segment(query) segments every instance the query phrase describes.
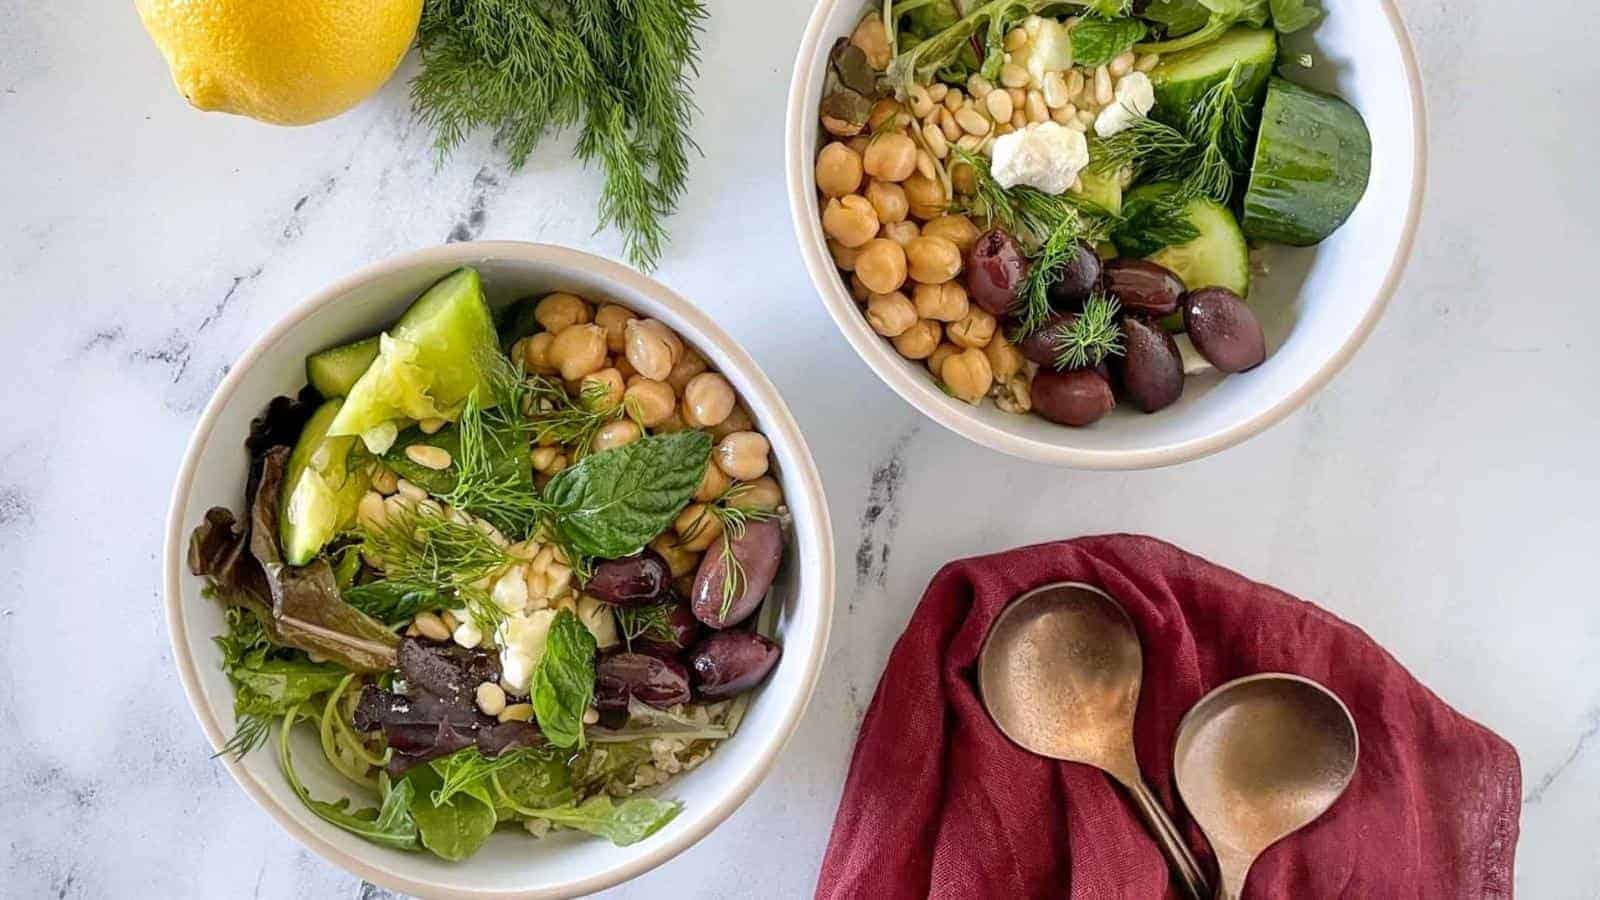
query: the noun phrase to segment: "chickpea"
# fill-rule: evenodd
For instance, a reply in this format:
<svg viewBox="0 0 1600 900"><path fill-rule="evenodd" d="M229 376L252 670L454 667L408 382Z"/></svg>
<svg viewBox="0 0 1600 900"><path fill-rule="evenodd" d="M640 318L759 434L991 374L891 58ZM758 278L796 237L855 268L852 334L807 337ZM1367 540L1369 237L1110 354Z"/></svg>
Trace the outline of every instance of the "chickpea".
<svg viewBox="0 0 1600 900"><path fill-rule="evenodd" d="M940 237L932 237L923 235L909 243L905 249L911 279L924 284L942 284L954 278L962 269L962 254L958 247L950 240Z"/></svg>
<svg viewBox="0 0 1600 900"><path fill-rule="evenodd" d="M890 182L905 182L916 169L917 155L916 145L910 137L900 132L890 132L876 135L868 145L864 156L863 167L867 174L874 178Z"/></svg>
<svg viewBox="0 0 1600 900"><path fill-rule="evenodd" d="M942 237L954 242L964 255L971 250L980 233L977 227L967 216L958 214L950 214L937 217L927 222L922 229L923 235Z"/></svg>
<svg viewBox="0 0 1600 900"><path fill-rule="evenodd" d="M876 235L879 225L876 213L871 203L864 197L853 194L840 199L830 199L822 214L823 229L827 235L847 247L860 247Z"/></svg>
<svg viewBox="0 0 1600 900"><path fill-rule="evenodd" d="M904 118L909 118L909 115L903 106L893 99L886 98L878 100L871 108L867 120L867 130L875 136L869 140L869 144L876 140L876 135L880 132L886 133L892 129L884 124L893 116L900 120L895 123L895 127L903 127L905 123Z"/></svg>
<svg viewBox="0 0 1600 900"><path fill-rule="evenodd" d="M681 511L674 522L674 530L678 536L678 544L684 549L695 552L703 552L722 536L723 528L721 519L709 512L705 503L692 503Z"/></svg>
<svg viewBox="0 0 1600 900"><path fill-rule="evenodd" d="M989 360L994 379L998 383L1008 383L1023 369L1025 360L1018 349L1001 333L997 332L988 345L984 348Z"/></svg>
<svg viewBox="0 0 1600 900"><path fill-rule="evenodd" d="M676 398L670 384L637 376L629 384L624 394L625 408L645 426L653 429L669 419L676 411Z"/></svg>
<svg viewBox="0 0 1600 900"><path fill-rule="evenodd" d="M525 370L544 375L556 374L557 369L550 359L550 349L556 337L552 334L545 332L528 337L521 356Z"/></svg>
<svg viewBox="0 0 1600 900"><path fill-rule="evenodd" d="M593 319L589 304L573 294L562 292L556 292L547 295L539 301L535 309L535 318L544 330L554 334L559 334L572 324L587 324Z"/></svg>
<svg viewBox="0 0 1600 900"><path fill-rule="evenodd" d="M595 314L594 322L605 330L608 351L613 354L622 354L625 349L625 327L627 322L638 317L630 310L617 304L606 304L601 306Z"/></svg>
<svg viewBox="0 0 1600 900"><path fill-rule="evenodd" d="M602 425L596 432L590 446L595 453L633 443L642 437L642 431L637 423L628 418L621 418Z"/></svg>
<svg viewBox="0 0 1600 900"><path fill-rule="evenodd" d="M675 405L671 414L662 422L651 430L656 434L670 434L688 430L689 428L682 418Z"/></svg>
<svg viewBox="0 0 1600 900"><path fill-rule="evenodd" d="M690 380L708 370L709 366L702 356L692 349L686 349L681 358L676 361L667 379L668 384L673 388L675 393L681 396L684 392Z"/></svg>
<svg viewBox="0 0 1600 900"><path fill-rule="evenodd" d="M849 272L854 270L859 252L858 248L846 247L829 237L826 242L830 254L837 267L844 271Z"/></svg>
<svg viewBox="0 0 1600 900"><path fill-rule="evenodd" d="M736 403L732 411L723 422L711 428L710 432L715 440L719 441L730 433L755 430L754 422L747 409L741 404Z"/></svg>
<svg viewBox="0 0 1600 900"><path fill-rule="evenodd" d="M747 483L742 484L728 498L727 505L734 508L753 510L775 511L783 502L782 488L774 478L768 475Z"/></svg>
<svg viewBox="0 0 1600 900"><path fill-rule="evenodd" d="M626 383L630 382L633 378L638 377L636 372L626 358L625 354L619 351L612 359L612 365L623 377Z"/></svg>
<svg viewBox="0 0 1600 900"><path fill-rule="evenodd" d="M565 381L574 381L599 370L606 364L605 330L591 324L573 324L557 334L549 348L549 360Z"/></svg>
<svg viewBox="0 0 1600 900"><path fill-rule="evenodd" d="M920 230L915 222L908 220L881 225L879 236L893 241L904 248L913 240L919 236Z"/></svg>
<svg viewBox="0 0 1600 900"><path fill-rule="evenodd" d="M921 318L933 319L943 322L956 322L966 317L970 306L966 290L959 282L949 281L942 284L916 284L913 294L917 315Z"/></svg>
<svg viewBox="0 0 1600 900"><path fill-rule="evenodd" d="M874 179L867 185L865 197L871 203L880 223L896 223L905 220L908 214L908 203L904 190L899 184Z"/></svg>
<svg viewBox="0 0 1600 900"><path fill-rule="evenodd" d="M939 345L927 359L926 363L929 370L936 378L940 378L943 365L946 359L955 354L961 352L961 348L949 342L944 342Z"/></svg>
<svg viewBox="0 0 1600 900"><path fill-rule="evenodd" d="M864 304L869 298L872 293L861 280L859 275L852 273L850 280L850 291L853 298L858 304Z"/></svg>
<svg viewBox="0 0 1600 900"><path fill-rule="evenodd" d="M906 179L902 185L908 199L908 211L911 217L925 222L938 217L944 213L949 201L942 186L937 180L925 177L919 174Z"/></svg>
<svg viewBox="0 0 1600 900"><path fill-rule="evenodd" d="M669 566L672 576L679 577L694 572L698 565L700 554L679 545L675 537L663 532L649 543L650 548L662 556Z"/></svg>
<svg viewBox="0 0 1600 900"><path fill-rule="evenodd" d="M815 174L818 189L827 197L839 197L854 193L861 184L863 168L860 154L844 143L835 141L824 146L818 155Z"/></svg>
<svg viewBox="0 0 1600 900"><path fill-rule="evenodd" d="M939 323L933 320L921 319L903 333L893 339L894 346L905 358L916 360L925 359L933 353L939 345L942 337L942 329Z"/></svg>
<svg viewBox="0 0 1600 900"><path fill-rule="evenodd" d="M709 503L722 496L732 483L731 479L714 463L708 462L699 485L692 499L700 503Z"/></svg>
<svg viewBox="0 0 1600 900"><path fill-rule="evenodd" d="M975 406L987 394L993 383L993 375L988 357L982 349L967 349L949 357L943 364L939 377L953 395Z"/></svg>
<svg viewBox="0 0 1600 900"><path fill-rule="evenodd" d="M656 320L644 319L633 319L625 323L625 356L632 367L641 375L655 381L665 381L673 366L674 356L671 345L666 336L670 332Z"/></svg>
<svg viewBox="0 0 1600 900"><path fill-rule="evenodd" d="M683 392L682 415L686 423L693 427L708 428L720 424L731 412L735 401L734 390L723 375L711 372L705 372L694 376L688 381Z"/></svg>
<svg viewBox="0 0 1600 900"><path fill-rule="evenodd" d="M867 146L871 143L869 135L859 134L848 140L847 147L851 150L856 153L858 157L864 157Z"/></svg>
<svg viewBox="0 0 1600 900"><path fill-rule="evenodd" d="M886 294L897 290L905 283L907 271L907 259L904 249L894 241L880 238L868 242L862 246L857 258L855 274L871 293Z"/></svg>
<svg viewBox="0 0 1600 900"><path fill-rule="evenodd" d="M881 16L874 14L865 15L851 34L850 43L862 50L872 68L879 71L886 69L892 57L890 42Z"/></svg>
<svg viewBox="0 0 1600 900"><path fill-rule="evenodd" d="M625 390L624 378L616 368L606 368L585 376L580 380L579 395L590 409L597 412L608 412L616 409L623 399Z"/></svg>
<svg viewBox="0 0 1600 900"><path fill-rule="evenodd" d="M893 338L905 333L918 319L917 310L910 300L901 292L897 291L889 294L875 294L869 299L867 307L867 318L873 330L884 337Z"/></svg>
<svg viewBox="0 0 1600 900"><path fill-rule="evenodd" d="M752 481L766 474L769 467L768 455L770 448L768 440L757 431L744 431L727 435L714 447L713 458L720 469L731 478L742 481Z"/></svg>
<svg viewBox="0 0 1600 900"><path fill-rule="evenodd" d="M962 347L972 349L982 349L991 341L996 332L997 322L994 316L976 305L969 307L968 315L961 320L949 326L949 336L951 341Z"/></svg>

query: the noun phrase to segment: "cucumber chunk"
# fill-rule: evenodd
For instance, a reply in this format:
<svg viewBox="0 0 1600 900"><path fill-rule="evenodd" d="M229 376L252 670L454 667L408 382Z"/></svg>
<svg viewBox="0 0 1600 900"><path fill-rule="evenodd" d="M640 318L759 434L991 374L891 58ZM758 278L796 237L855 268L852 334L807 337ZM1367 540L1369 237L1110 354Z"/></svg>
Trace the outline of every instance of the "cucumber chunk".
<svg viewBox="0 0 1600 900"><path fill-rule="evenodd" d="M1361 114L1341 99L1274 77L1269 84L1248 187L1243 202L1243 229L1251 239L1308 247L1325 239L1346 221L1367 190L1371 164L1371 139Z"/></svg>
<svg viewBox="0 0 1600 900"><path fill-rule="evenodd" d="M1081 198L1094 204L1114 215L1118 215L1122 212L1123 198L1123 189L1120 177L1115 173L1101 174L1086 170L1080 173L1082 184Z"/></svg>
<svg viewBox="0 0 1600 900"><path fill-rule="evenodd" d="M1186 291L1208 287L1224 287L1243 297L1247 297L1250 283L1249 249L1242 231L1228 208L1207 198L1194 198L1184 208L1187 220L1199 234L1187 243L1168 246L1144 258L1174 271L1184 283ZM1147 200L1153 201L1179 188L1174 183L1155 183L1137 187L1126 196L1126 203ZM1180 314L1164 318L1160 324L1169 331L1178 332L1183 330Z"/></svg>
<svg viewBox="0 0 1600 900"><path fill-rule="evenodd" d="M490 391L485 369L500 357L498 338L477 271L465 267L444 278L415 301L390 332L381 335L378 356L350 390L345 403L328 431L331 436L360 436L370 452L380 455L392 445L401 427L424 418L442 418L454 421L472 390Z"/></svg>
<svg viewBox="0 0 1600 900"><path fill-rule="evenodd" d="M354 522L357 506L369 480L366 468L353 459L355 439L350 437L329 437L329 428L340 412L342 400L332 398L318 408L307 422L292 451L286 468L281 497L280 538L287 564L296 566L308 564L333 536Z"/></svg>
<svg viewBox="0 0 1600 900"><path fill-rule="evenodd" d="M309 355L306 360L307 380L314 389L325 398L345 397L379 353L379 338L375 336L331 348Z"/></svg>
<svg viewBox="0 0 1600 900"><path fill-rule="evenodd" d="M1207 91L1225 79L1236 63L1240 66L1238 81L1240 99L1251 109L1258 104L1277 61L1277 39L1274 30L1238 26L1227 31L1215 40L1193 48L1164 55L1150 75L1154 87L1156 103L1152 116L1181 129L1187 127L1192 111Z"/></svg>

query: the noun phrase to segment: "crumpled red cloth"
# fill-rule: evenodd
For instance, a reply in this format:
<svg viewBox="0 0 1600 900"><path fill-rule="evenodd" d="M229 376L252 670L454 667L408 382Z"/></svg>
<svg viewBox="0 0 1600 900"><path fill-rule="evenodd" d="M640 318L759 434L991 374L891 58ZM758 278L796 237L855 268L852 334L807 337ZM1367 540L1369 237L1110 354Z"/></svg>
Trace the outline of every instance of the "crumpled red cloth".
<svg viewBox="0 0 1600 900"><path fill-rule="evenodd" d="M1510 898L1520 809L1520 765L1510 744L1449 708L1361 630L1320 609L1149 537L1110 535L1042 545L947 564L933 579L892 655L864 720L816 891L822 900L924 898L1179 898L1162 856L1121 790L1097 770L1030 755L1005 739L986 714L974 682L975 663L990 625L1008 602L1031 588L1062 580L1097 585L1121 602L1135 623L1143 646L1144 676L1135 732L1138 756L1148 783L1177 823L1214 884L1216 865L1202 834L1178 801L1172 770L1172 743L1182 715L1211 688L1237 677L1265 671L1293 672L1320 681L1343 699L1356 717L1360 742L1359 768L1346 793L1325 816L1264 852L1250 872L1243 898Z"/></svg>

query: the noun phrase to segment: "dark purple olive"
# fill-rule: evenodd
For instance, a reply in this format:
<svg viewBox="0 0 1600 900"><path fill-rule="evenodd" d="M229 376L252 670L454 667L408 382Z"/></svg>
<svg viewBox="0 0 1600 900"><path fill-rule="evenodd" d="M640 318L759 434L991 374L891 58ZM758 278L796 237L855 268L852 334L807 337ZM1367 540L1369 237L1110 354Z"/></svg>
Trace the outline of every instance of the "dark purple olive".
<svg viewBox="0 0 1600 900"><path fill-rule="evenodd" d="M721 699L742 693L758 685L773 668L781 656L781 646L754 632L732 631L713 634L696 647L690 659L690 665L694 673L696 690L700 696L710 699Z"/></svg>
<svg viewBox="0 0 1600 900"><path fill-rule="evenodd" d="M1076 315L1064 313L1053 315L1035 330L1027 335L1017 346L1018 351L1027 359L1041 366L1054 369L1057 352L1053 345L1054 335L1059 326L1072 320Z"/></svg>
<svg viewBox="0 0 1600 900"><path fill-rule="evenodd" d="M1017 293L1028 274L1029 264L1016 240L1002 230L994 229L980 235L968 252L965 264L967 292L970 298L986 311L997 316L1006 314L1015 303Z"/></svg>
<svg viewBox="0 0 1600 900"><path fill-rule="evenodd" d="M1172 336L1146 318L1137 315L1124 317L1123 324L1125 351L1119 366L1123 391L1140 410L1151 413L1165 408L1178 400L1182 393L1184 382L1183 364L1176 344Z"/></svg>
<svg viewBox="0 0 1600 900"><path fill-rule="evenodd" d="M1169 270L1153 262L1130 258L1118 258L1104 264L1102 280L1105 291L1118 301L1123 310L1157 318L1170 314L1177 309L1185 288L1180 278Z"/></svg>
<svg viewBox="0 0 1600 900"><path fill-rule="evenodd" d="M1079 369L1063 373L1041 370L1034 378L1030 391L1033 410L1052 422L1077 427L1091 425L1115 408L1115 399L1107 378L1095 369Z"/></svg>
<svg viewBox="0 0 1600 900"><path fill-rule="evenodd" d="M609 604L625 607L634 607L656 602L669 590L671 578L670 566L659 554L647 548L635 555L601 562L595 566L593 575L583 587L583 592Z"/></svg>
<svg viewBox="0 0 1600 900"><path fill-rule="evenodd" d="M1100 281L1102 273L1102 261L1092 246L1085 242L1079 242L1068 257L1062 270L1060 279L1049 287L1048 294L1051 305L1058 310L1071 311L1078 310Z"/></svg>
<svg viewBox="0 0 1600 900"><path fill-rule="evenodd" d="M775 576L783 550L781 526L774 519L747 523L744 535L730 541L732 553L742 568L741 590L734 596L725 600L724 587L727 576L727 566L723 553L707 553L701 560L694 583L691 601L695 617L711 628L719 629L740 623L756 610L764 598Z"/></svg>
<svg viewBox="0 0 1600 900"><path fill-rule="evenodd" d="M1190 293L1184 301L1183 313L1185 328L1199 353L1219 371L1230 373L1246 371L1262 363L1266 355L1262 329L1252 310L1238 295L1225 288L1211 287Z"/></svg>
<svg viewBox="0 0 1600 900"><path fill-rule="evenodd" d="M663 653L670 656L681 652L694 645L704 631L702 623L696 618L687 601L674 598L672 607L667 616L667 628L672 634L671 640L660 640L652 631L650 636L635 639L632 643L633 647L642 651Z"/></svg>
<svg viewBox="0 0 1600 900"><path fill-rule="evenodd" d="M596 666L595 705L600 710L619 710L627 708L630 696L652 707L665 708L689 701L691 695L688 671L683 665L674 660L643 653L621 652L602 657Z"/></svg>

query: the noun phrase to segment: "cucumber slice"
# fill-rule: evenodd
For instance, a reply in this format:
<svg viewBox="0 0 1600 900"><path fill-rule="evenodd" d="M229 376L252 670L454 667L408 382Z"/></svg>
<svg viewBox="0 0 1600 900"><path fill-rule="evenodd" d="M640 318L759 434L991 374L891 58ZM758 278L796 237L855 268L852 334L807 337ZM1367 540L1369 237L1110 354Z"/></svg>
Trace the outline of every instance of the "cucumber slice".
<svg viewBox="0 0 1600 900"><path fill-rule="evenodd" d="M1085 170L1079 174L1082 181L1082 190L1081 195L1083 199L1100 207L1113 215L1118 215L1122 212L1123 198L1122 180L1115 174L1100 174Z"/></svg>
<svg viewBox="0 0 1600 900"><path fill-rule="evenodd" d="M329 428L340 412L342 400L332 398L318 408L307 422L291 453L286 469L281 496L280 537L286 562L295 566L308 564L334 535L354 522L357 506L369 480L365 466L353 465L354 438L328 437Z"/></svg>
<svg viewBox="0 0 1600 900"><path fill-rule="evenodd" d="M1215 40L1193 48L1164 55L1150 75L1154 87L1156 103L1152 116L1181 129L1187 127L1191 112L1206 92L1226 78L1236 63L1240 65L1239 96L1247 106L1254 107L1259 101L1277 61L1277 39L1274 30L1238 26L1227 31Z"/></svg>
<svg viewBox="0 0 1600 900"><path fill-rule="evenodd" d="M345 397L379 353L379 338L375 336L328 349L309 355L306 360L307 381L325 398Z"/></svg>
<svg viewBox="0 0 1600 900"><path fill-rule="evenodd" d="M1367 190L1371 164L1371 139L1361 114L1341 99L1274 77L1269 84L1250 179L1243 203L1243 229L1253 239L1304 247L1321 242L1346 221Z"/></svg>
<svg viewBox="0 0 1600 900"><path fill-rule="evenodd" d="M1195 198L1184 207L1187 219L1200 235L1184 244L1167 246L1146 258L1171 270L1184 282L1187 291L1208 287L1224 287L1243 297L1247 297L1250 283L1249 249L1242 231L1228 208L1207 198ZM1126 196L1127 204L1145 200L1154 201L1179 188L1174 183L1155 183L1137 187ZM1165 317L1160 324L1169 331L1178 332L1183 330L1181 314Z"/></svg>
<svg viewBox="0 0 1600 900"><path fill-rule="evenodd" d="M379 355L350 390L345 403L328 431L331 436L361 436L368 449L378 455L388 450L401 427L417 420L433 417L455 420L468 395L477 388L489 394L485 368L500 356L498 339L477 271L464 267L440 281L415 301L390 332L380 336Z"/></svg>

